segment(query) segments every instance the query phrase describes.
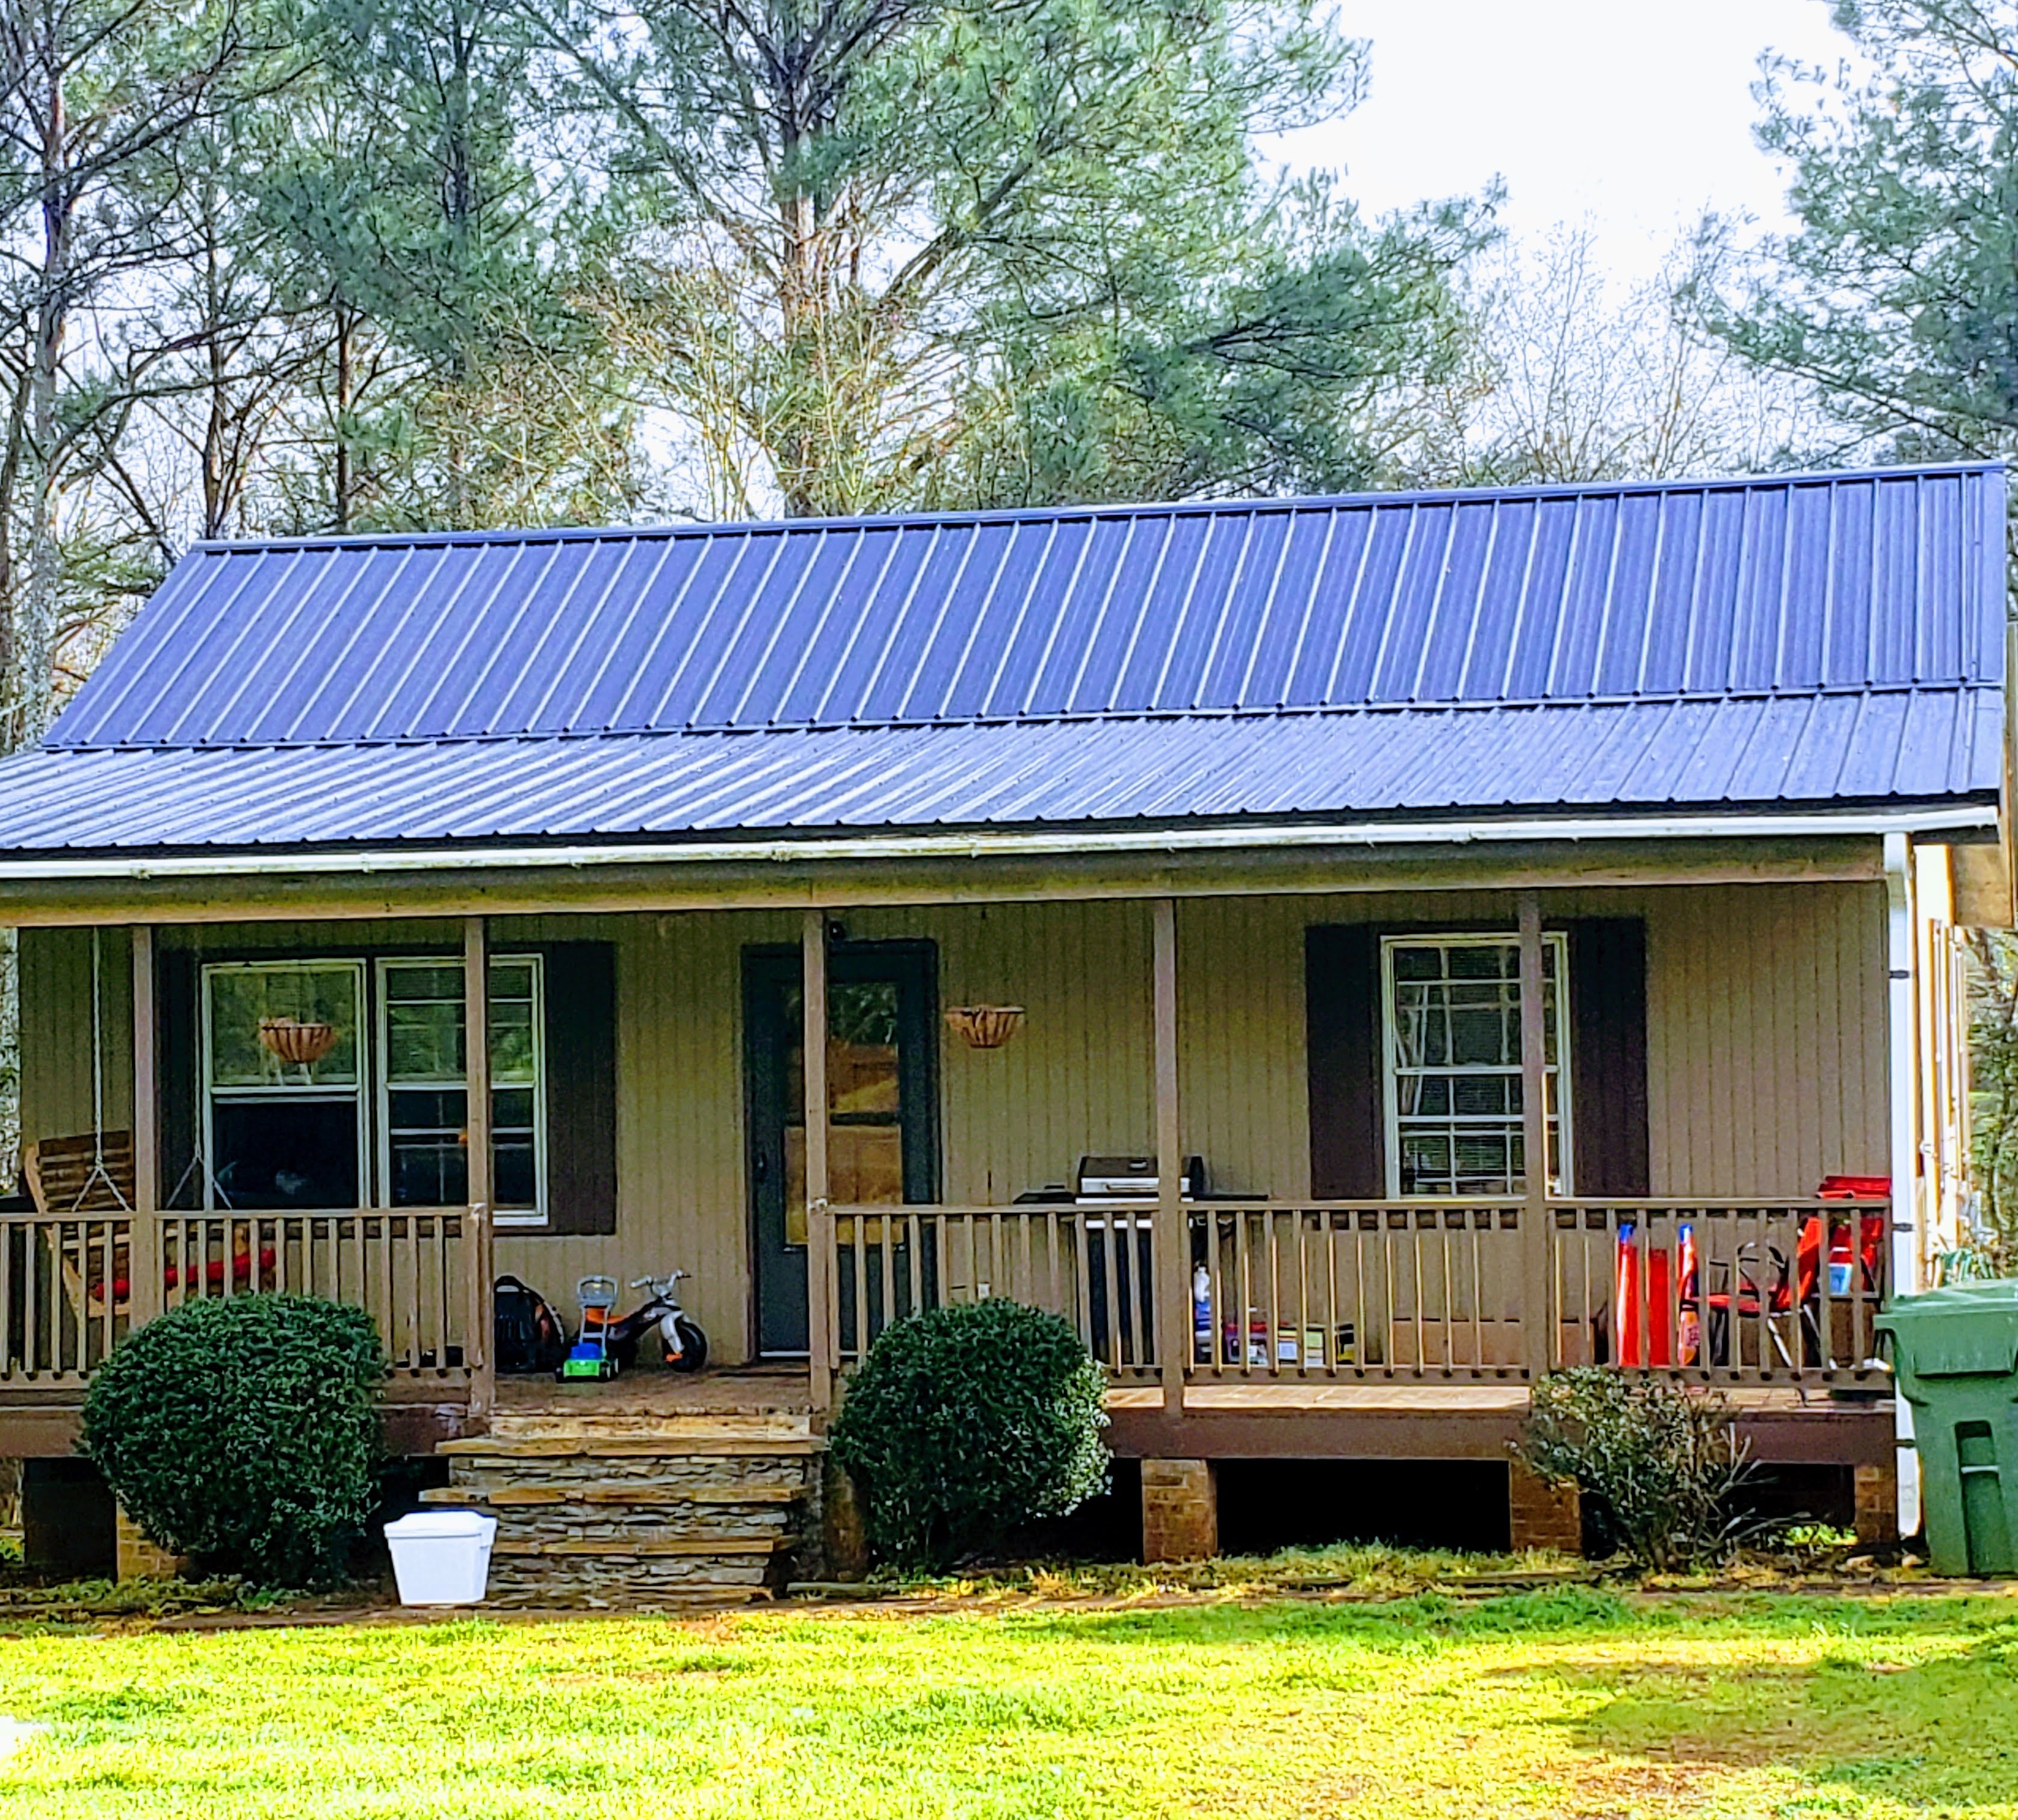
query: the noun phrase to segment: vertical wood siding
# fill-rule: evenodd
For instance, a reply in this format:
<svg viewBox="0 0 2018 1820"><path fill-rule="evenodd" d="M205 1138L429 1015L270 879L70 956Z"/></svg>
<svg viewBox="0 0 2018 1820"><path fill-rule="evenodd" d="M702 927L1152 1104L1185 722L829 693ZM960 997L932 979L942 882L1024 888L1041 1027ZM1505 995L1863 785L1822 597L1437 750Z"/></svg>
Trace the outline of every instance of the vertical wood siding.
<svg viewBox="0 0 2018 1820"><path fill-rule="evenodd" d="M1801 1194L1828 1172L1884 1174L1886 1140L1883 897L1879 885L1782 885L1551 892L1551 916L1643 916L1647 921L1651 1189L1655 1195ZM619 1231L609 1238L501 1234L498 1261L573 1312L575 1279L597 1271L628 1279L677 1265L694 1273L690 1301L725 1362L743 1357L747 1339L748 1265L740 979L743 946L795 939L790 914L695 913L499 919L494 944L602 939L615 944L617 977ZM1000 1051L973 1051L940 1030L943 1186L948 1200L993 1202L1068 1178L1083 1152L1145 1152L1152 1142L1148 906L1092 903L853 911L846 918L850 939L928 938L938 943L942 1003L1018 1003L1027 1008L1023 1029ZM1442 892L1434 896L1189 899L1177 907L1184 1147L1204 1153L1222 1187L1289 1198L1310 1192L1302 960L1307 924L1348 921L1513 924L1510 895ZM90 1119L89 935L84 931L29 930L22 935L24 1130L31 1138L85 1130ZM208 931L209 951L359 951L456 943L451 924L412 921L367 924L268 924ZM106 932L108 1119L125 1123L130 1066L126 939ZM165 943L193 946L193 932L168 931Z"/></svg>
<svg viewBox="0 0 2018 1820"><path fill-rule="evenodd" d="M92 1105L92 936L89 929L28 928L19 933L20 1081L20 1117L23 1142L85 1133L91 1128ZM100 973L104 1029L103 1048L106 1118L109 1130L131 1128L131 942L125 928L107 928L100 932Z"/></svg>

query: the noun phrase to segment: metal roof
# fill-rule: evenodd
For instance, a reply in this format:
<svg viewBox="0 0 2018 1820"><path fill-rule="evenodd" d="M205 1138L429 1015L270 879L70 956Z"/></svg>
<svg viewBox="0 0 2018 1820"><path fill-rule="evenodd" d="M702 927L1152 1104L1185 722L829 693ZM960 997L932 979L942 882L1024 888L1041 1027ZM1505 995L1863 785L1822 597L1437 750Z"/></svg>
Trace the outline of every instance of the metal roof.
<svg viewBox="0 0 2018 1820"><path fill-rule="evenodd" d="M38 752L0 767L0 849L106 848L953 827L1554 807L1638 810L1734 805L1944 801L1996 792L2001 762L2002 711L1994 691L1920 690L1727 700L976 725L436 742L403 746Z"/></svg>
<svg viewBox="0 0 2018 1820"><path fill-rule="evenodd" d="M1996 794L2002 743L2004 470L1991 465L1722 481L658 529L343 538L199 547L179 564L37 751L0 764L0 848L13 851L1188 818L1459 809L1929 802Z"/></svg>

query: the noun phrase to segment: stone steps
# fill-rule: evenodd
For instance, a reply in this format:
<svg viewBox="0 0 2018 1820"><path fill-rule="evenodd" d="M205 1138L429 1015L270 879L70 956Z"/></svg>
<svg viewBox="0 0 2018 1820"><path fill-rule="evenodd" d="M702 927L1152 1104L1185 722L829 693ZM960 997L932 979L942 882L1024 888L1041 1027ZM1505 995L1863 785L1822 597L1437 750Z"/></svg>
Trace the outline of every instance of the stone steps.
<svg viewBox="0 0 2018 1820"><path fill-rule="evenodd" d="M660 1485L644 1479L526 1485L483 1485L474 1483L426 1490L421 1493L422 1503L450 1505L485 1504L497 1508L573 1503L617 1503L638 1506L697 1504L702 1505L790 1504L803 1499L805 1488L797 1483L729 1483L697 1485Z"/></svg>
<svg viewBox="0 0 2018 1820"><path fill-rule="evenodd" d="M450 1460L450 1485L423 1494L426 1503L485 1508L499 1521L492 1554L491 1596L504 1605L588 1605L623 1608L759 1597L790 1576L803 1532L816 1519L821 1440L804 1416L584 1415L543 1410L509 1417L489 1433L445 1443L439 1449Z"/></svg>

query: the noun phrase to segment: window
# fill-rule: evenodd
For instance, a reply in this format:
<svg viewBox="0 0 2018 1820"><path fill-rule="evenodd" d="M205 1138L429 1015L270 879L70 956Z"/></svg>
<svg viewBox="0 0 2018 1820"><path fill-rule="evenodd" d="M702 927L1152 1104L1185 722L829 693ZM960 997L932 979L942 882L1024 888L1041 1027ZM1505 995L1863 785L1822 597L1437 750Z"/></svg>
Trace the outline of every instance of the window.
<svg viewBox="0 0 2018 1820"><path fill-rule="evenodd" d="M201 1076L205 1085L207 1204L250 1209L340 1208L359 1206L363 1169L360 1022L363 967L356 961L259 962L204 968Z"/></svg>
<svg viewBox="0 0 2018 1820"><path fill-rule="evenodd" d="M468 1198L466 1036L461 961L401 957L376 963L376 1019L365 1042L365 963L357 960L215 964L203 968L202 1062L210 1205L248 1210L396 1206L456 1206ZM494 957L489 975L494 1202L501 1223L538 1223L545 1218L542 965L537 956Z"/></svg>
<svg viewBox="0 0 2018 1820"><path fill-rule="evenodd" d="M1386 937L1382 943L1387 1150L1390 1193L1396 1196L1507 1196L1525 1192L1518 943L1506 936ZM1550 1183L1558 1189L1571 1179L1570 1085L1560 1055L1561 984L1568 971L1566 939L1555 933L1543 939L1544 1045L1549 1091L1546 1117Z"/></svg>
<svg viewBox="0 0 2018 1820"><path fill-rule="evenodd" d="M467 1197L466 1035L461 965L454 961L389 959L380 961L380 1167L389 1206L457 1205ZM537 956L494 958L490 964L489 1008L491 1083L493 1200L501 1222L530 1224L544 1218L544 1129L541 1069L541 965Z"/></svg>

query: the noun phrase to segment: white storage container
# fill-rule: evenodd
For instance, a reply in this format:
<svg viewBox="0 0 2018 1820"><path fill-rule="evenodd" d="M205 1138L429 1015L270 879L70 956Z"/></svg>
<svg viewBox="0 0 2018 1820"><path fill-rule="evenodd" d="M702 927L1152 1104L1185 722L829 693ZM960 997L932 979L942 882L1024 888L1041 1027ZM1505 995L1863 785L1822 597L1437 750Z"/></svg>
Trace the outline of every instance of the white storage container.
<svg viewBox="0 0 2018 1820"><path fill-rule="evenodd" d="M497 1519L474 1511L447 1509L418 1511L384 1526L402 1603L407 1605L476 1605L486 1597L490 1560Z"/></svg>

